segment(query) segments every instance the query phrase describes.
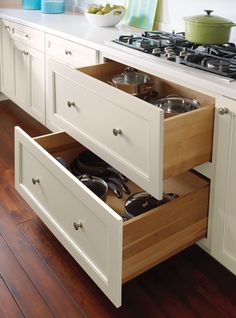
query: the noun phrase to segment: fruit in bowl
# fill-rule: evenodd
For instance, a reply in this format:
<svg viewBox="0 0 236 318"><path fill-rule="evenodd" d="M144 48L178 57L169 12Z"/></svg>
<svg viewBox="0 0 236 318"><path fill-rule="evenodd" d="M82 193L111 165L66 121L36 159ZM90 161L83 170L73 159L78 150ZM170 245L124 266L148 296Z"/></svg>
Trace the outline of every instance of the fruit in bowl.
<svg viewBox="0 0 236 318"><path fill-rule="evenodd" d="M125 10L124 6L118 5L110 5L108 2L105 6L101 5L97 5L93 4L89 5L88 6L85 12L85 15L89 23L93 25L101 27L105 27L114 26L120 22L124 14Z"/></svg>

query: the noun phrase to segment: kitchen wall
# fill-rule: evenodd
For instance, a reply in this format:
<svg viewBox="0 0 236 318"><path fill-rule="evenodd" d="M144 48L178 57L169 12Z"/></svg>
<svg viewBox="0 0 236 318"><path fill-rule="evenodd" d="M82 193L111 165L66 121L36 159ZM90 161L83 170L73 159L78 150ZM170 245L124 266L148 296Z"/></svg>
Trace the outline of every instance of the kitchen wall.
<svg viewBox="0 0 236 318"><path fill-rule="evenodd" d="M13 8L20 7L21 5L21 1L19 0L0 0L0 7L4 7Z"/></svg>

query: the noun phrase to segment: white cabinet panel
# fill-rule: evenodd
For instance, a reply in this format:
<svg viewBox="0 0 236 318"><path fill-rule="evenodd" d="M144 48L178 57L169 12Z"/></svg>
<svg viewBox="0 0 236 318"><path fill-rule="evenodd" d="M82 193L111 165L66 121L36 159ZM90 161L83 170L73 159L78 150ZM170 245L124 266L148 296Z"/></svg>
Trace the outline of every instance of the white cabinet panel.
<svg viewBox="0 0 236 318"><path fill-rule="evenodd" d="M43 124L45 124L45 64L45 58L43 53L37 50L31 49L33 48L28 48L27 51L29 53L28 58L28 84L27 82L29 98L27 109L27 112Z"/></svg>
<svg viewBox="0 0 236 318"><path fill-rule="evenodd" d="M218 137L216 167L215 187L212 236L213 248L213 256L235 274L236 274L236 191L235 193L236 185L236 105L236 101L224 97L218 100L217 125L218 123ZM222 114L222 107L228 110L225 114Z"/></svg>
<svg viewBox="0 0 236 318"><path fill-rule="evenodd" d="M1 22L1 91L10 98L13 96L14 92L14 79L13 75L12 50L12 46L10 34L11 32L11 24L9 21L3 20Z"/></svg>

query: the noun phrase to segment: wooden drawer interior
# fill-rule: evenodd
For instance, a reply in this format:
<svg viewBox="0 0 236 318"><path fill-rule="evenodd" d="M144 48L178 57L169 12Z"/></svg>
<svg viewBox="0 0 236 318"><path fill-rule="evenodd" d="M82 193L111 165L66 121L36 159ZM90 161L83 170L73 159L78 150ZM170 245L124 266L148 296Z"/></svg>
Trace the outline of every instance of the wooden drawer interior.
<svg viewBox="0 0 236 318"><path fill-rule="evenodd" d="M170 94L176 94L185 97L199 100L201 107L195 110L164 119L164 135L163 168L163 178L165 179L179 174L205 162L211 161L212 155L213 130L214 126L215 99L211 97L193 90L184 87L149 74L154 84L154 89L159 92L160 99ZM109 85L108 83L114 75L122 73L127 66L114 62L108 62L108 63L77 69L80 71Z"/></svg>
<svg viewBox="0 0 236 318"><path fill-rule="evenodd" d="M208 219L209 191L209 181L193 172L188 171L177 176L165 180L164 185L164 192L167 193L171 192L179 194L179 198L158 207L129 220L123 222L123 283L133 278L143 272L175 254L197 241L206 236ZM65 133L56 133L49 135L35 138L36 141L54 157L62 155L68 164L85 148L71 137ZM113 193L109 192L107 198L106 203L115 211L122 216L123 212L124 203L128 195L125 194L122 199L116 198ZM132 193L143 190L130 180L127 185L131 189Z"/></svg>

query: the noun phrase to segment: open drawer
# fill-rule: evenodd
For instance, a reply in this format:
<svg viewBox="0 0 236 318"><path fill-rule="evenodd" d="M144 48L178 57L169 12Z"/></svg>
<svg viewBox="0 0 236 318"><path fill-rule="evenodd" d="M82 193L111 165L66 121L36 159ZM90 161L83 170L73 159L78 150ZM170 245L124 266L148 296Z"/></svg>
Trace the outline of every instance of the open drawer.
<svg viewBox="0 0 236 318"><path fill-rule="evenodd" d="M163 97L173 92L191 98L197 98L203 106L196 110L166 119L163 111L147 102L111 86L107 82L115 74L119 74L124 70L125 66L115 62L97 65L76 70L49 59L48 64L47 122L48 127L51 124L68 133L110 164L120 171L156 198L161 199L163 191L163 180L179 174L207 161L211 161L214 114L214 99L199 93L169 82L153 77L156 88Z"/></svg>
<svg viewBox="0 0 236 318"><path fill-rule="evenodd" d="M24 131L17 127L15 133L15 174L16 188L38 215L81 266L118 308L121 304L121 294L122 284L173 255L202 238L206 236L208 215L209 185L208 181L191 172L187 172L164 181L164 191L179 193L179 198L126 221L122 217L125 196L121 199L117 199L112 193L108 193L106 203L100 199L54 158L61 155L69 163L85 148L64 132L47 135L33 139L27 135ZM128 185L134 193L141 190L137 185L130 181Z"/></svg>

